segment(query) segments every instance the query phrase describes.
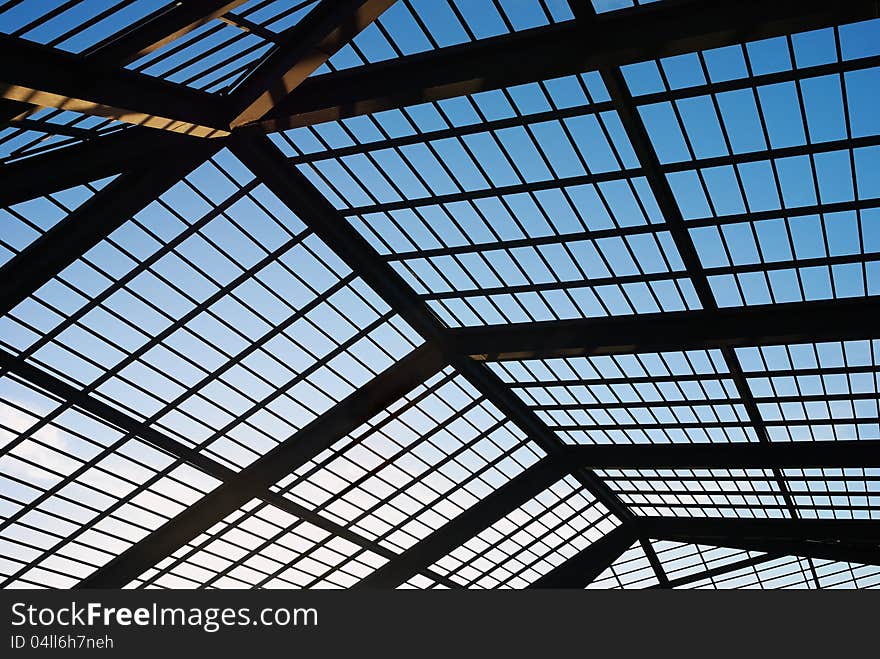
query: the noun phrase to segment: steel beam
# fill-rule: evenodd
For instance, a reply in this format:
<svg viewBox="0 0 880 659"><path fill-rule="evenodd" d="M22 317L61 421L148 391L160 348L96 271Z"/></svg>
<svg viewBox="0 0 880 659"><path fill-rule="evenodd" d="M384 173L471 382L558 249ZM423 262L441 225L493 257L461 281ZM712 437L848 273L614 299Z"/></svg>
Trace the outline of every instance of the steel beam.
<svg viewBox="0 0 880 659"><path fill-rule="evenodd" d="M639 7L637 11L610 12L599 16L592 27L572 21L482 40L312 78L303 83L262 122L268 130L279 130L519 84L660 57L665 57L876 17L874 0L854 0L844 3L829 3L824 0L743 0L736 2L696 3L691 8L674 1Z"/></svg>
<svg viewBox="0 0 880 659"><path fill-rule="evenodd" d="M228 134L226 99L121 68L111 68L83 57L17 38L0 35L0 98L42 106L74 111L201 137L216 137Z"/></svg>
<svg viewBox="0 0 880 659"><path fill-rule="evenodd" d="M90 138L70 145L0 166L0 179L4 180L0 191L0 206L10 205L124 172L132 172L156 162L156 156L165 155L171 163L197 139L174 133L161 133L149 129L133 127L128 129Z"/></svg>
<svg viewBox="0 0 880 659"><path fill-rule="evenodd" d="M877 331L866 319L880 315L880 296L859 299L807 302L602 318L514 324L503 326L471 327L450 330L451 340L455 351L485 361L515 360L543 357L601 354L622 354L822 341L876 338Z"/></svg>
<svg viewBox="0 0 880 659"><path fill-rule="evenodd" d="M763 518L663 517L638 517L639 531L648 538L718 545L723 547L725 541L751 541L756 548L762 543L767 542L767 549L754 549L754 551L778 552L768 541L773 540L834 543L846 543L850 545L862 545L868 548L875 547L880 541L880 520Z"/></svg>
<svg viewBox="0 0 880 659"><path fill-rule="evenodd" d="M313 72L380 16L396 0L323 0L298 23L279 37L279 45L245 80L233 93L232 102L237 109L231 121L232 128L248 124L260 119L278 103L295 89Z"/></svg>
<svg viewBox="0 0 880 659"><path fill-rule="evenodd" d="M843 440L835 441L713 443L701 444L614 444L569 446L565 450L565 459L574 467L594 469L771 469L880 467L880 440Z"/></svg>
<svg viewBox="0 0 880 659"><path fill-rule="evenodd" d="M695 544L712 545L752 552L765 552L772 556L788 555L813 560L826 560L880 566L880 543L856 544L845 542L804 540L800 539L754 538L741 539L734 537L718 538L714 537L704 538L697 536L689 536L687 541ZM675 538L665 537L660 539L683 541L683 535Z"/></svg>
<svg viewBox="0 0 880 659"><path fill-rule="evenodd" d="M163 193L220 148L221 143L215 140L201 140L192 145L189 150L178 153L175 159L152 163L145 169L120 176L40 237L0 268L0 315L4 315L121 225Z"/></svg>
<svg viewBox="0 0 880 659"><path fill-rule="evenodd" d="M401 360L267 453L161 527L82 581L79 588L121 588L180 547L255 497L259 497L275 483L352 431L443 368L446 362L440 351L430 344L426 344Z"/></svg>
<svg viewBox="0 0 880 659"><path fill-rule="evenodd" d="M630 524L616 528L543 576L530 585L529 589L541 589L584 588L619 558L638 538Z"/></svg>
<svg viewBox="0 0 880 659"><path fill-rule="evenodd" d="M552 485L568 473L565 461L552 456L548 456L515 477L430 535L414 545L394 559L384 565L355 585L357 589L382 589L395 588L448 554L460 545Z"/></svg>

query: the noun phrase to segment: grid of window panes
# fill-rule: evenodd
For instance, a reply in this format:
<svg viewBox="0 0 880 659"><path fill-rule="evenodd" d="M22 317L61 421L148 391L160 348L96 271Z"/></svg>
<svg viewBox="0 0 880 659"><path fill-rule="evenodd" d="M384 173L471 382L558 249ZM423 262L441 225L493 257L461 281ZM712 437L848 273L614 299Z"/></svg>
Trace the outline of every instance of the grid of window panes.
<svg viewBox="0 0 880 659"><path fill-rule="evenodd" d="M788 516L786 500L771 469L714 469L710 470L698 469L654 470L643 469L639 470L601 470L597 472L634 514L651 516L776 518ZM806 509L821 505L813 499L804 502Z"/></svg>
<svg viewBox="0 0 880 659"><path fill-rule="evenodd" d="M618 589L629 588L633 589L654 587L659 583L655 572L649 560L641 543L637 541L606 569L587 585L587 589Z"/></svg>
<svg viewBox="0 0 880 659"><path fill-rule="evenodd" d="M0 377L0 510L0 577L3 587L39 587L70 588L218 486L218 480L188 465L184 465L138 439L127 437L120 430L81 410L74 408L17 378L9 375Z"/></svg>
<svg viewBox="0 0 880 659"><path fill-rule="evenodd" d="M787 556L778 557L772 555L749 553L749 558L743 559L743 564L739 566L735 560L725 564L730 568L710 577L699 578L699 573L691 574L687 582L674 587L693 589L757 589L804 588L813 589L817 587L824 589L869 589L880 588L880 567L869 565ZM716 568L722 564L715 563ZM689 546L692 552L694 546Z"/></svg>
<svg viewBox="0 0 880 659"><path fill-rule="evenodd" d="M880 81L880 19L672 57L623 67L626 79L687 224L718 304L722 307L874 295L880 292L880 189L875 173L880 163L880 123L875 109L876 89Z"/></svg>
<svg viewBox="0 0 880 659"><path fill-rule="evenodd" d="M395 552L403 551L433 532L538 461L544 453L455 371L448 367L372 419L296 470L273 488L295 501Z"/></svg>
<svg viewBox="0 0 880 659"><path fill-rule="evenodd" d="M788 516L787 493L800 518L877 519L880 515L880 470L873 468L809 468L805 469L784 469L779 472L785 489L781 491L778 476L768 469L688 470L604 470L597 472L634 514L661 516L775 518Z"/></svg>
<svg viewBox="0 0 880 659"><path fill-rule="evenodd" d="M2 319L4 348L13 358L50 371L89 395L123 410L146 428L200 451L225 467L238 471L413 350L421 341L388 307L231 155L223 151L113 233ZM36 414L24 427L17 425L2 450L6 454L72 413L69 401ZM74 453L86 471L99 465L104 453ZM106 449L111 453L137 440L129 433L116 435ZM73 483L76 476L64 472L51 493ZM159 469L162 478L183 466L173 459ZM138 491L120 493L120 505L141 495ZM77 189L72 198L79 201L84 194Z"/></svg>
<svg viewBox="0 0 880 659"><path fill-rule="evenodd" d="M592 73L477 94L273 134L274 142L449 326L495 324L693 309L700 307L678 253L599 75Z"/></svg>
<svg viewBox="0 0 880 659"><path fill-rule="evenodd" d="M144 431L120 429L0 367L0 581L3 587L72 587L218 486L218 479L147 443L152 432L200 453L215 476L246 467L418 346L422 339L230 153L223 150L0 319L1 356L37 367L130 416ZM700 303L600 74L587 72L274 134L274 142L449 327L486 325L697 309ZM880 121L874 107L880 78L880 19L625 66L624 75L720 307L866 296L880 294ZM541 458L544 453L463 377L448 367L140 576L129 587L349 587L437 530ZM758 440L721 352L697 351L511 361L490 367L565 443L741 442ZM784 517L878 519L880 469L767 470L609 470L597 473L636 515ZM735 349L770 441L880 440L879 341L846 342ZM569 475L402 585L409 588L525 587L616 527L618 520ZM321 74L569 20L576 5L560 0L399 0L316 72ZM230 92L318 1L248 0L125 67L217 95ZM880 568L655 540L652 549L673 587L862 588L880 586ZM165 0L69 1L0 1L0 32L90 57L123 32L177 6ZM34 108L0 131L0 162L31 156L120 128L117 122L60 110ZM0 265L7 263L111 181L106 179L0 209ZM659 584L642 543L635 543L591 587L650 587ZM649 0L580 0L598 13L638 9Z"/></svg>
<svg viewBox="0 0 880 659"><path fill-rule="evenodd" d="M726 579L729 574L747 574L748 578L756 583L762 583L755 575L756 571L761 569L760 565L771 558L759 552L752 552L735 549L662 540L654 540L652 546L663 570L673 587L694 587L696 583L708 588ZM812 588L814 585L808 560L791 557L786 557L782 563L787 566L783 575L772 572L764 575L767 581L779 578L776 587L793 587ZM718 575L703 576L709 570L717 571Z"/></svg>
<svg viewBox="0 0 880 659"><path fill-rule="evenodd" d="M314 73L319 74L346 69L478 40L549 25L573 19L573 15L567 0L397 0L372 24L365 29Z"/></svg>
<svg viewBox="0 0 880 659"><path fill-rule="evenodd" d="M252 500L146 572L128 586L142 588L296 588L307 586L331 588L349 587L371 571L385 563L387 559L339 537L333 537L326 531L259 500Z"/></svg>
<svg viewBox="0 0 880 659"><path fill-rule="evenodd" d="M719 350L698 350L685 352L632 354L497 362L489 365L564 442L577 444L612 443L732 442L756 441L756 436Z"/></svg>
<svg viewBox="0 0 880 659"><path fill-rule="evenodd" d="M604 506L583 489L579 482L571 476L567 476L463 544L435 563L432 568L463 586L474 588L522 588L528 585L614 529L620 523Z"/></svg>
<svg viewBox="0 0 880 659"><path fill-rule="evenodd" d="M350 270L230 154L223 152L168 191L3 318L5 345L17 357L56 373L93 395L124 409L130 416L188 446L196 447L238 471L411 351L421 340Z"/></svg>
<svg viewBox="0 0 880 659"><path fill-rule="evenodd" d="M128 64L129 69L216 94L228 94L279 44L279 35L296 24L319 4L316 0L247 0L234 9L205 23L189 33Z"/></svg>
<svg viewBox="0 0 880 659"><path fill-rule="evenodd" d="M813 343L737 349L737 355L772 441L876 440L880 438L880 341L857 341Z"/></svg>

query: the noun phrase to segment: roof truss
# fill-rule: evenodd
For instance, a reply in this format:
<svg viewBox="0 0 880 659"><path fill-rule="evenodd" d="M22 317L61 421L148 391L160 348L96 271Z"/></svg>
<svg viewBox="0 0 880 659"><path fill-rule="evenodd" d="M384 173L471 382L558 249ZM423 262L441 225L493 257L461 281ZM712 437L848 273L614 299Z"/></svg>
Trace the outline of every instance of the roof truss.
<svg viewBox="0 0 880 659"><path fill-rule="evenodd" d="M238 474L193 452L8 353L0 354L3 370L45 389L219 478L221 486L81 582L83 587L121 587L253 498L259 498L388 558L388 562L358 584L363 587L394 587L421 573L447 586L456 582L433 571L433 563L569 473L620 520L618 527L534 583L538 587L584 587L635 542L642 542L662 587L684 585L689 579L668 579L647 539L709 544L777 555L878 564L876 521L800 519L781 469L871 467L877 459L871 442L772 443L734 347L874 337L875 332L863 319L877 315L877 298L728 309L719 308L665 174L676 168L661 165L639 113L619 68L622 64L873 17L874 3L862 0L834 8L823 2L723 3L683 14L686 4L672 0L644 9L599 16L581 12L576 21L311 78L309 74L383 12L389 1L321 3L303 22L278 36L277 46L221 104L215 97L119 67L234 9L238 2L196 2L176 7L78 57L8 37L0 37L0 82L11 118L29 110L22 103L68 109L213 140L195 140L133 128L3 167L10 184L0 198L6 205L122 171L123 175L1 268L0 308L6 313L200 163L226 145L290 209L423 337L425 345ZM285 158L262 131L304 125L599 68L611 98L592 109L616 110L639 162L635 173L647 178L703 309L646 316L448 330L429 306L345 220L354 213L337 211L294 166L311 157ZM547 457L399 555L270 491L272 484L449 364L545 452ZM719 348L758 443L714 445L566 446L544 420L482 362L565 356L630 354ZM634 515L596 469L772 469L790 519L745 520L641 517ZM801 147L705 161L710 166L815 153L817 149ZM818 150L877 146L876 137L820 146ZM48 183L34 175L45 167L60 167L65 174ZM510 58L525 51L535 54L521 67L509 67ZM171 168L165 165L172 148L183 153ZM799 212L832 212L830 205L818 204ZM448 129L449 136L461 136L468 129ZM464 193L445 201L466 200Z"/></svg>

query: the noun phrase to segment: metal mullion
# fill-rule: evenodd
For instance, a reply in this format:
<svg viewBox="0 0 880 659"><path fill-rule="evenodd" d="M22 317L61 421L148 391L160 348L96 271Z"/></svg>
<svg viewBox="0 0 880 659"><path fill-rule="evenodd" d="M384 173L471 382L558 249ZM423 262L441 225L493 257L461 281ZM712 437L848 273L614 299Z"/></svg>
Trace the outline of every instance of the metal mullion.
<svg viewBox="0 0 880 659"><path fill-rule="evenodd" d="M522 363L522 368L534 377L535 375L531 368L526 363ZM545 395L554 400L558 401L558 398L549 391L549 388L545 388ZM562 424L554 421L554 426L549 427L555 432L557 427ZM576 421L574 416L570 413L565 415L574 423ZM604 434L608 440L613 442L613 438L605 431ZM593 415L588 412L584 413L595 423ZM538 409L534 404L530 404L529 407L534 410ZM569 395L575 396L569 392ZM545 363L543 359L541 363Z"/></svg>
<svg viewBox="0 0 880 659"><path fill-rule="evenodd" d="M848 140L853 140L850 111L844 72L841 68L838 77L840 87L846 134ZM860 196L856 169L854 149L849 149L851 176L854 200L858 200ZM862 215L860 210L856 208L856 220L859 242L859 251L865 254L865 248ZM833 30L837 60L843 61L838 27L836 25ZM868 277L866 264L862 264L862 276L865 287L865 293L868 293Z"/></svg>
<svg viewBox="0 0 880 659"><path fill-rule="evenodd" d="M715 114L725 143L725 147L729 155L734 154L728 131L716 97L714 94L710 96ZM738 166L731 166L745 210L745 216L749 217L752 213L746 189ZM766 262L760 240L757 234L754 220L748 218L747 223L751 231L751 235L757 250L759 260L761 264ZM718 214L703 175L703 170L699 168L696 172L700 180L704 194L710 206L713 217L717 220ZM784 209L783 196L775 162L773 162L774 179L780 206ZM777 302L768 271L761 271L772 303ZM731 265L735 264L727 239L723 231L719 231L726 256ZM673 106L685 139L690 149L690 139L687 134L678 109L677 103L673 102ZM746 303L746 297L739 277L733 276L741 299ZM705 60L701 51L699 58L704 76L709 80L709 75ZM799 287L802 299L807 299L803 287L800 275L798 274ZM790 244L791 253L795 255L794 244ZM758 110L763 123L763 116L758 104Z"/></svg>
<svg viewBox="0 0 880 659"><path fill-rule="evenodd" d="M755 75L747 75L741 78L714 82L706 75L707 83L700 85L640 95L634 98L636 104L640 106L666 101L670 102L703 96L720 94L733 91L742 91L753 87L760 87L803 79L813 78L831 74L867 69L880 65L880 56L876 55L843 60L838 51L837 61L829 63L803 67L794 67L778 72ZM837 25L833 29L837 32Z"/></svg>
<svg viewBox="0 0 880 659"><path fill-rule="evenodd" d="M519 185L511 185L439 195L433 195L403 202L392 202L370 206L353 207L340 213L345 217L397 210L409 210L418 206L428 206L465 201L470 201L526 192L531 190L538 191L559 188L559 184L551 179L545 181L541 181ZM613 171L597 174L560 178L562 186L572 186L625 179L630 176L638 176L643 174L641 168L618 171ZM429 147L430 142L424 146Z"/></svg>
<svg viewBox="0 0 880 659"><path fill-rule="evenodd" d="M688 154L690 163L694 164L693 168L689 170L696 175L700 183L701 190L708 204L710 214L713 219L718 216L714 201L710 193L701 168L695 165L698 161L691 141L677 103L671 101L670 105L683 138ZM747 215L750 211L749 203L738 170L734 167L736 177ZM725 237L721 233L721 242L727 259L732 267L735 263L730 248ZM657 68L665 89L669 91L670 85L663 66L659 64ZM746 297L739 277L733 277L739 296L745 304ZM762 270L772 302L775 302L770 284L769 276L766 271ZM690 232L687 228L687 223L682 219L683 224L691 242ZM733 154L729 143L725 140L728 154ZM711 286L709 278L705 277L705 282L711 292ZM697 264L702 265L697 251ZM652 139L648 133L648 140ZM714 301L714 292L711 297ZM647 126L644 130L647 134Z"/></svg>
<svg viewBox="0 0 880 659"><path fill-rule="evenodd" d="M469 474L464 480L454 486L449 492L465 489L471 496L475 496L467 489L467 485L478 479L482 481L482 476L494 468L507 458L513 459L518 465L524 466L512 456L521 449L528 446L529 440L525 439L519 444L509 449L503 449L491 438L491 434L503 427L508 421L502 418L468 444L458 449L454 455L449 455L441 464L446 464L472 448L478 443L487 439L501 451L499 455ZM435 491L436 497L427 503L423 503L417 514L411 515L413 519L431 509L445 498L449 494ZM378 541L386 540L392 531L387 531L378 537ZM435 472L441 463L434 467ZM375 512L378 506L369 512ZM427 486L424 486L429 489L434 489Z"/></svg>
<svg viewBox="0 0 880 659"><path fill-rule="evenodd" d="M330 498L320 504L315 505L315 510L320 511L357 489L374 477L378 478L393 488L393 485L382 478L380 474L399 459L408 454L415 448L421 445L443 429L445 424L458 419L465 419L466 414L479 406L485 400L478 397L459 410L453 410L453 414L441 423L419 407L419 411L428 416L435 425L428 432L421 434L404 421L399 418L395 420L420 437L412 443L405 446L399 444L380 430L368 433L357 445L363 445L364 440L376 432L380 433L398 447L397 451L389 457L385 458L375 451L367 447L369 451L381 458L380 463L352 481L348 481L345 487L335 493L305 479L296 480L283 488L282 493L289 493L295 486L306 482L329 494ZM335 472L332 468L333 459L322 464L320 471L328 471L342 480L347 480ZM432 466L417 458L427 466L429 471L436 469L437 465ZM346 457L345 452L332 457ZM467 443L455 451L468 447ZM445 464L445 459L440 462Z"/></svg>
<svg viewBox="0 0 880 659"><path fill-rule="evenodd" d="M582 147L575 138L566 122L561 120L557 120L579 163L588 176L595 176L590 168L582 151ZM620 225L600 185L594 184L592 186L607 215L619 230ZM613 141L606 135L604 123L599 120L599 112L593 113L601 127L618 163L620 173L631 171L634 177L640 170L627 170L615 148ZM615 272L604 252L599 246L597 240L591 240L590 243L598 255L603 266L613 278ZM570 196L562 178L556 178L567 201L574 210L582 225L587 229L585 221ZM616 287L628 304L632 313L636 313L636 308L632 301L631 297L622 284L610 284ZM645 274L628 241L622 240L625 247L636 268L641 275ZM637 203L644 214L644 218L649 225L648 216L642 208L639 195L632 186L631 177L625 176L620 180L626 180ZM581 75L575 77L585 98L594 101ZM648 280L642 281L650 291L659 310L663 308ZM609 317L613 315L599 294L593 294ZM586 282L591 280L583 273ZM665 255L661 246L660 253ZM590 286L591 291L596 287ZM578 263L579 270L583 272Z"/></svg>
<svg viewBox="0 0 880 659"><path fill-rule="evenodd" d="M124 8L133 4L136 0L123 0L80 23L60 35L55 37L46 43L47 46L56 47L61 43L77 35L111 15Z"/></svg>
<svg viewBox="0 0 880 659"><path fill-rule="evenodd" d="M707 276L725 274L734 274L748 272L772 271L796 268L807 268L821 266L830 267L834 265L870 263L880 261L880 255L860 254L820 257L771 262L764 264L750 264L738 266L705 268L704 272Z"/></svg>
<svg viewBox="0 0 880 659"><path fill-rule="evenodd" d="M648 233L656 233L658 229L662 229L664 225L651 225L647 224L615 228L591 230L574 233L557 233L553 235L533 238L526 238L506 240L495 243L477 243L466 245L391 253L382 257L384 261L393 262L414 258L427 258L435 256L456 256L462 254L478 253L485 250L494 249L499 245L506 249L513 249L523 247L545 245L559 245L565 248L567 243L583 241L589 241L609 237L623 237L633 235L642 235ZM580 265L571 257L576 267Z"/></svg>
<svg viewBox="0 0 880 659"><path fill-rule="evenodd" d="M851 140L831 140L817 143L791 146L771 147L763 150L743 152L731 155L706 157L692 161L671 162L662 165L661 169L665 174L689 171L699 168L708 168L720 166L734 166L756 162L768 162L784 158L845 150L853 148L871 147L880 144L880 136L875 135L860 137L855 137ZM760 114L760 105L756 101L756 107ZM777 213L784 213L786 209L779 209Z"/></svg>
<svg viewBox="0 0 880 659"><path fill-rule="evenodd" d="M179 319L168 318L173 321L171 325L133 352L120 351L127 356L111 368L107 369L73 349L63 344L65 348L85 359L104 371L97 379L87 385L84 391L89 392L94 390L115 377L120 377L119 372L137 361L155 347L161 344L177 330L185 327L186 323L197 316L202 312L201 304L197 303L196 307ZM237 286L251 277L252 273L248 270L244 270L238 277L225 286L220 288L202 303L206 306L223 297ZM270 254L252 267L255 272L264 267L263 261L270 263L274 260L274 256ZM67 408L63 405L45 417L44 421L48 423ZM173 353L177 354L200 370L205 371L189 358L176 350L169 348ZM286 250L299 242L300 238L294 238L282 247ZM147 390L135 383L124 378L120 378L151 396ZM179 384L188 392L196 390L186 386L172 377L165 376ZM136 293L131 292L134 296L148 304L153 305ZM217 348L229 361L234 357ZM4 452L14 448L11 443L2 448ZM29 434L36 432L44 426L30 429ZM111 310L107 311L123 320L121 316ZM84 327L96 336L99 335L89 328ZM160 314L165 315L161 310L156 307ZM297 318L303 315L293 314ZM262 379L259 375L255 374L258 378ZM247 394L241 394L248 398ZM106 339L107 343L112 343ZM149 366L155 370L153 366Z"/></svg>
<svg viewBox="0 0 880 659"><path fill-rule="evenodd" d="M461 192L462 186L458 180L449 169L430 141L425 140L419 143L426 148L434 159L438 162L445 173ZM394 147L394 152L414 175L426 191L430 191L430 187L421 175L417 171L418 168L414 166L409 157L401 151L399 147ZM413 207L411 210L420 220L439 244L445 245L446 243L439 235L425 218L417 207ZM468 204L474 212L481 220L489 231L500 242L500 238L492 225L487 220L483 211L479 208L472 201ZM470 240L467 233L452 213L449 212L445 204L437 204L437 208L442 209L445 215L461 234ZM482 253L478 251L479 256L484 264L501 283L504 280L489 259ZM414 121L410 117L408 112L404 109L402 112L412 127L420 137L423 134ZM490 183L488 176L484 172L469 150L467 152L472 161L487 183ZM445 111L438 105L434 104L436 109L447 124L453 125L451 121L446 115ZM485 296L489 303L502 317L506 316L491 297ZM416 276L417 280L423 285L426 290L430 290L430 287L426 286L421 278L417 276L410 266L404 263L411 275ZM398 228L409 239L408 235L400 226L396 219L389 213L385 214ZM456 289L440 270L431 264L434 270L438 272L443 280L447 282L452 290ZM382 126L371 117L374 124L382 134L387 137L387 133ZM519 307L527 316L531 317L528 311L520 301L514 298ZM448 305L444 304L444 308L461 324L459 317L449 309ZM467 305L481 320L485 320L476 312L471 305ZM461 138L458 139L459 144L466 148ZM390 253L395 251L389 248ZM516 263L512 256L511 260ZM525 273L521 273L525 278ZM476 289L480 289L479 284ZM466 273L466 269L462 268ZM478 283L474 281L475 285ZM427 258L426 261L430 262Z"/></svg>
<svg viewBox="0 0 880 659"><path fill-rule="evenodd" d="M212 65L206 69L195 73L179 83L192 86L198 89L205 90L215 86L220 85L236 75L253 69L259 62L259 58L243 64L232 70L222 74L211 82L210 76L224 67L257 51L272 42L261 41L238 52L232 53L225 59ZM241 32L239 37L227 43L224 47L229 47L235 45L236 41L246 38L250 33ZM218 93L228 90L230 85L222 90Z"/></svg>
<svg viewBox="0 0 880 659"><path fill-rule="evenodd" d="M165 80L178 73L219 52L230 45L244 38L243 33L237 32L221 43L220 42L202 52L192 56L187 60L177 64L168 70L155 76ZM224 24L215 26L216 28L205 32L197 39L193 41L191 45L201 41L212 32L221 32L227 26ZM156 64L161 59L157 58L157 60L150 62L146 69ZM191 81L194 78L190 77L187 81ZM179 84L188 84L188 82L178 83Z"/></svg>
<svg viewBox="0 0 880 659"><path fill-rule="evenodd" d="M11 33L12 36L19 37L34 29L44 25L59 15L80 3L84 0L69 0L56 7L46 13L35 18L29 23L23 26Z"/></svg>
<svg viewBox="0 0 880 659"><path fill-rule="evenodd" d="M487 196L496 198L508 213L523 236L528 237L528 233L524 229L502 195L497 193L498 188L492 183L492 179L488 173L465 140L461 137L455 137L456 141L461 147L476 169L486 182L488 186L488 190L494 193ZM439 156L432 143L426 142L425 147L429 149L432 155L438 162L446 173L461 191L462 186L451 170ZM521 276L528 281L532 280L523 267L509 250L503 250ZM484 213L471 201L470 206L484 222L494 236L500 239L493 227L486 219ZM515 300L525 315L533 322L537 322L533 315L523 303L514 296ZM435 104L437 110L448 124L453 123L441 106ZM487 258L485 260L495 276L503 283L504 279L500 276ZM470 97L466 97L479 116L483 116L478 107ZM497 142L497 137L492 133L479 133L489 135ZM517 170L513 168L520 180L522 179ZM506 314L500 314L506 318ZM503 148L502 153L506 154ZM509 156L507 158L510 164Z"/></svg>
<svg viewBox="0 0 880 659"><path fill-rule="evenodd" d="M565 287L576 288L587 288L591 289L602 286L629 283L646 283L652 280L665 281L680 278L688 274L684 272L669 272L650 275L637 275L613 276L598 278L582 282L577 281L553 283L542 283L526 285L514 285L506 287L492 287L471 291L458 291L430 293L421 297L426 300L440 300L458 297L464 298L485 295L512 293L527 293L554 290L559 290ZM551 321L531 321L535 322L553 322Z"/></svg>
<svg viewBox="0 0 880 659"><path fill-rule="evenodd" d="M388 137L378 141L357 142L353 145L287 157L292 165L309 164L335 158L420 144L424 141L436 141L513 127L523 127L538 123L581 116L613 108L611 101L602 101L571 107L487 121L483 123L468 124L457 126L451 124L448 128L431 130L394 138ZM406 108L401 108L401 112L405 112ZM277 133L284 135L283 130Z"/></svg>
<svg viewBox="0 0 880 659"><path fill-rule="evenodd" d="M518 180L521 185L526 182L524 177L495 131L486 131L484 134L491 139ZM513 220L516 227L526 238L530 236L505 197L498 195L498 201ZM551 267L545 255L539 250L530 246L540 261L551 275L557 282L561 281L555 270ZM463 139L459 138L460 142L481 173L491 186L491 181L481 164ZM555 228L541 205L534 194L530 192L529 197L551 230L555 233ZM466 97L480 119L481 123L485 123L486 118L479 105L475 103L471 97ZM532 279L507 248L503 249L530 283ZM555 319L560 319L554 308L544 300L543 296L539 296L544 304ZM513 109L515 114L519 112L516 106L510 99L507 90L501 90L507 101ZM547 165L542 149L532 139L532 145L542 157ZM562 289L575 307L577 306L570 294ZM558 179L550 166L548 171L553 179ZM530 313L526 310L531 320L535 320Z"/></svg>
<svg viewBox="0 0 880 659"><path fill-rule="evenodd" d="M805 139L807 146L814 146L806 113L800 78L796 78L794 81ZM819 183L814 154L811 150L808 155L810 163L813 184L815 189L817 201L822 202L822 195ZM825 254L830 257L832 253L828 239L825 216L820 214L820 223ZM829 263L827 270L833 299L837 298L836 286L832 267ZM771 159L774 175L777 180L778 191L781 205L783 201L775 161ZM791 37L787 35L786 40L792 63L794 67L793 46ZM751 72L751 64L747 59L747 67Z"/></svg>
<svg viewBox="0 0 880 659"><path fill-rule="evenodd" d="M131 63L142 62L136 66L131 67L133 71L141 72L177 55L192 46L206 39L224 28L222 24L211 25L209 21L206 25L210 26L199 34L197 29L167 45L166 49L160 49L144 55ZM183 68L192 64L196 60L192 57L183 64ZM167 76L170 72L164 72L153 77ZM145 57L150 58L146 61L142 61Z"/></svg>

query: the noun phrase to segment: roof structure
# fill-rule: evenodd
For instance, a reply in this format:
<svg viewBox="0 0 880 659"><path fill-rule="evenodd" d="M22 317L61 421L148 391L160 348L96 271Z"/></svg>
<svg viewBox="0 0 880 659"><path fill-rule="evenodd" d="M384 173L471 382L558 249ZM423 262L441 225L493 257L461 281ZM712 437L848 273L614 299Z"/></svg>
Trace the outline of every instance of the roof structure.
<svg viewBox="0 0 880 659"><path fill-rule="evenodd" d="M880 586L880 18L875 0L657 0L102 0L0 1L0 581L4 587L219 588L868 588Z"/></svg>

